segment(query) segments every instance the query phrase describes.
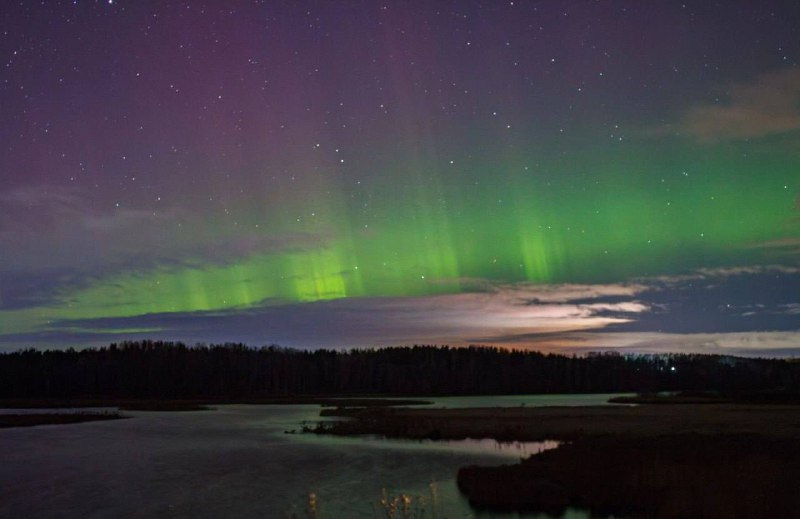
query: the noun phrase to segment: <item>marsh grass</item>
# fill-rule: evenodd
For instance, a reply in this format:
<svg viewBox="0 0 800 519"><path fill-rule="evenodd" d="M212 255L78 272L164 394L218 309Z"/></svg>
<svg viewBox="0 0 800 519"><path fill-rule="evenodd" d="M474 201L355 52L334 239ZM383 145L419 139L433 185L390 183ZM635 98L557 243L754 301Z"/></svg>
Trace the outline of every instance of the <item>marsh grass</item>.
<svg viewBox="0 0 800 519"><path fill-rule="evenodd" d="M434 482L428 486L427 491L419 495L389 492L386 488L382 489L380 498L374 500L372 504L372 514L374 519L446 519L439 496L438 485ZM312 492L308 494L304 509L300 511L295 510L284 514L284 519L338 519L346 517L337 510L328 509L321 503L317 494Z"/></svg>
<svg viewBox="0 0 800 519"><path fill-rule="evenodd" d="M438 494L437 483L431 483L426 493L418 496L414 496L404 493L396 494L391 494L385 489L383 489L376 516L382 519L444 519L441 503Z"/></svg>

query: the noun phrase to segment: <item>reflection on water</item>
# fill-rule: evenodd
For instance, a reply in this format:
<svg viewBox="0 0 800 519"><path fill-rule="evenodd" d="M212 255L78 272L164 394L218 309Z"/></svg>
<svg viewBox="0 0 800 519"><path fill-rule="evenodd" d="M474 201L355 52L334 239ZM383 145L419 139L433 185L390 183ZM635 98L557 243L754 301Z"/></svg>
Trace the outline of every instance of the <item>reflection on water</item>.
<svg viewBox="0 0 800 519"><path fill-rule="evenodd" d="M544 517L535 515L497 515L476 513L457 490L454 478L461 465L510 463L519 458L556 445L552 442L499 444L492 440L466 440L454 442L418 442L361 438L346 438L284 433L306 420L318 420L318 406L232 406L221 406L212 411L171 413L130 412L136 419L0 430L0 517L229 517L368 518L387 517L387 507L397 513L417 514L393 517L480 518ZM574 519L587 517L576 511L566 517Z"/></svg>
<svg viewBox="0 0 800 519"><path fill-rule="evenodd" d="M557 448L560 442L554 441L532 442L521 442L517 441L509 442L499 442L493 439L467 439L463 440L454 440L442 442L435 442L431 440L425 440L422 442L430 448L437 448L439 444L443 444L448 448L453 448L463 452L488 453L494 453L500 455L506 455L516 458L524 458L551 449Z"/></svg>
<svg viewBox="0 0 800 519"><path fill-rule="evenodd" d="M443 453L484 456L492 459L491 464L508 463L557 447L560 443L556 441L528 442L499 442L490 438L454 440L421 440L387 439L376 436L360 436L356 437L340 436L319 436L311 434L297 435L297 443L323 444L331 448L352 448L382 450L388 450L396 452L417 453Z"/></svg>

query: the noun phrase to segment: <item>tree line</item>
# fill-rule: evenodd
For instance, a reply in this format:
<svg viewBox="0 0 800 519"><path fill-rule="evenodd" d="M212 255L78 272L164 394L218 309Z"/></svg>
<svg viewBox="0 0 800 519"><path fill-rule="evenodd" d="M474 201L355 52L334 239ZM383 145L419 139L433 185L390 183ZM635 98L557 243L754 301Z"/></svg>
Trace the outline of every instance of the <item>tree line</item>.
<svg viewBox="0 0 800 519"><path fill-rule="evenodd" d="M295 350L274 346L254 348L241 344L200 345L190 346L181 343L146 340L116 344L96 349L42 350L31 349L0 354L0 398L51 398L84 397L145 398L193 398L313 395L402 395L406 396L615 392L647 392L677 390L735 392L749 392L780 389L796 392L800 389L800 362L775 359L758 359L693 354L624 355L613 353L577 356L483 347L422 346L342 350Z"/></svg>

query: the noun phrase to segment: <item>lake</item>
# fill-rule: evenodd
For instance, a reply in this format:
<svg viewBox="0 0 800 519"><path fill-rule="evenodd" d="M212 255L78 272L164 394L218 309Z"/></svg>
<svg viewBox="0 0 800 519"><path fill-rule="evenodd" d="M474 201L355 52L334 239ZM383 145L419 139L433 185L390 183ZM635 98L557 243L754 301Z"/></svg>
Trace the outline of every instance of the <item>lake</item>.
<svg viewBox="0 0 800 519"><path fill-rule="evenodd" d="M419 442L370 438L342 438L283 432L299 428L304 421L319 421L319 405L223 405L207 412L126 412L132 419L0 430L0 517L164 517L363 518L385 518L392 503L402 508L404 494L411 518L542 518L548 516L479 513L472 509L455 487L455 474L463 465L510 463L556 444L552 442L500 444L491 440L451 442ZM461 407L560 405L596 405L605 403L609 395L542 395L534 396L435 398L434 406ZM588 517L582 511L570 511L563 517L573 519Z"/></svg>

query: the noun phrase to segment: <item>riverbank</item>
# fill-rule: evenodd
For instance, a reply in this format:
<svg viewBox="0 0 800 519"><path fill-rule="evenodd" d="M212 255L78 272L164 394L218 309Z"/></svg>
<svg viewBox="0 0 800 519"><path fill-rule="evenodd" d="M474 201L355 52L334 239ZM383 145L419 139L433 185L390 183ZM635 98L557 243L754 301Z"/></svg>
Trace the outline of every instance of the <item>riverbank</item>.
<svg viewBox="0 0 800 519"><path fill-rule="evenodd" d="M25 427L29 427L43 425L59 425L108 420L125 419L126 417L114 412L104 412L100 413L90 412L78 412L74 413L41 413L19 414L0 414L0 428Z"/></svg>
<svg viewBox="0 0 800 519"><path fill-rule="evenodd" d="M700 391L665 393L657 393L617 396L610 399L609 403L626 404L664 404L668 405L675 404L745 404L768 405L800 405L800 395L796 392L776 390L768 391L746 392L736 392L728 394L716 392Z"/></svg>
<svg viewBox="0 0 800 519"><path fill-rule="evenodd" d="M568 506L589 509L596 515L612 514L617 517L641 517L667 519L702 517L708 519L793 517L800 505L796 484L800 475L800 448L795 440L732 435L711 436L681 434L647 438L588 437L531 457L517 464L494 467L471 466L460 469L457 478L459 488L475 507L496 510L528 510L561 515Z"/></svg>
<svg viewBox="0 0 800 519"><path fill-rule="evenodd" d="M325 415L347 416L353 419L319 425L317 432L341 435L375 434L393 438L430 439L492 438L502 441L564 440L563 446L512 465L496 467L463 467L458 474L458 486L475 507L496 510L523 510L560 514L569 506L585 507L597 515L612 514L622 517L649 517L665 519L694 516L710 518L791 516L800 506L800 498L793 485L800 477L800 405L700 404L570 408L412 409L324 410Z"/></svg>
<svg viewBox="0 0 800 519"><path fill-rule="evenodd" d="M160 411L169 412L210 410L211 406L239 404L250 405L319 405L325 407L339 407L344 408L359 407L403 406L428 404L428 401L416 399L403 399L355 397L345 397L337 398L317 396L299 396L295 397L215 397L203 399L137 399L109 397L61 398L26 398L0 399L0 409L87 408L116 408L122 411Z"/></svg>

